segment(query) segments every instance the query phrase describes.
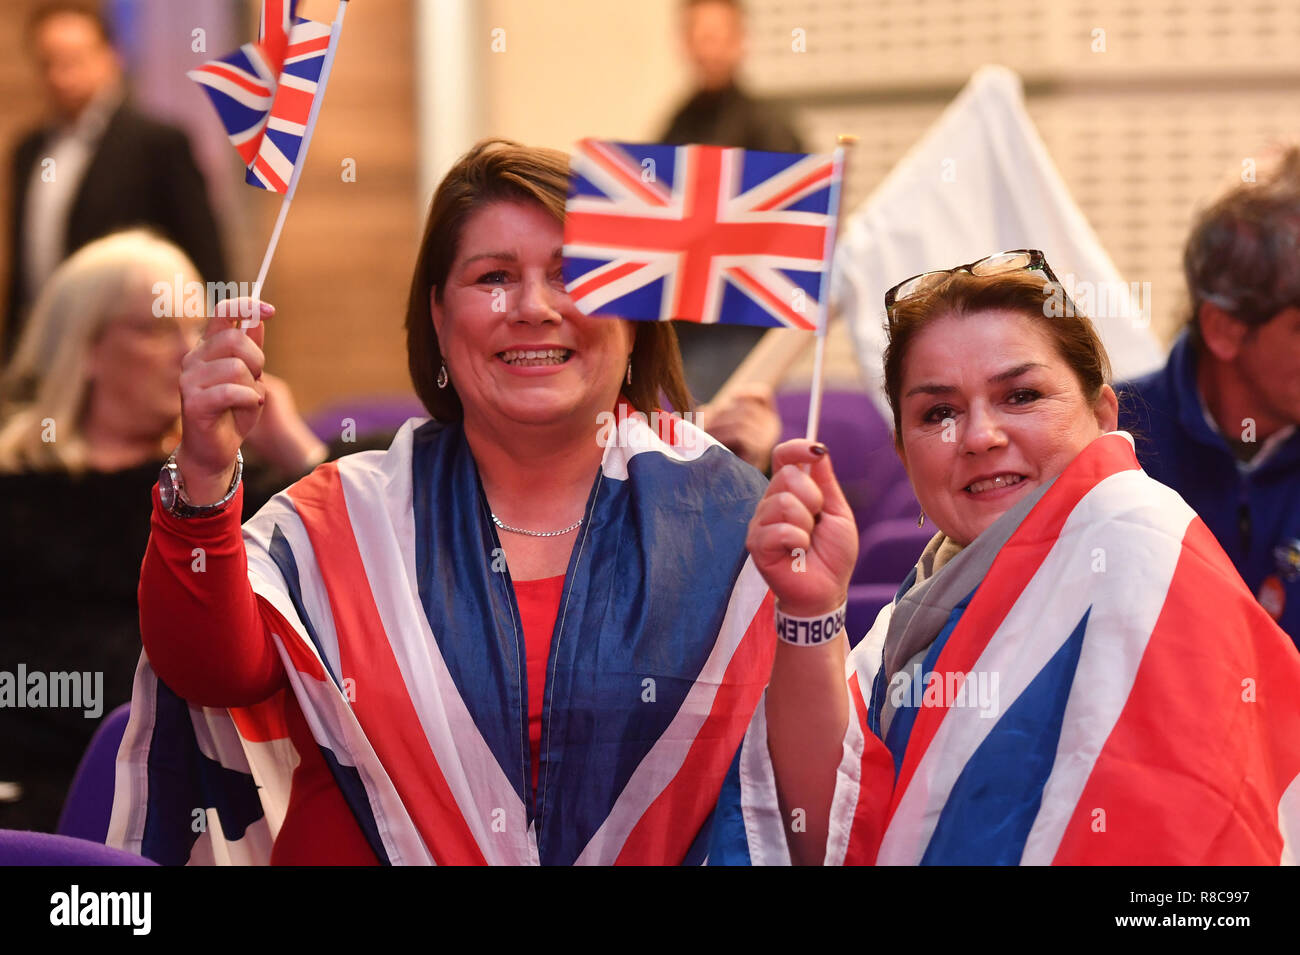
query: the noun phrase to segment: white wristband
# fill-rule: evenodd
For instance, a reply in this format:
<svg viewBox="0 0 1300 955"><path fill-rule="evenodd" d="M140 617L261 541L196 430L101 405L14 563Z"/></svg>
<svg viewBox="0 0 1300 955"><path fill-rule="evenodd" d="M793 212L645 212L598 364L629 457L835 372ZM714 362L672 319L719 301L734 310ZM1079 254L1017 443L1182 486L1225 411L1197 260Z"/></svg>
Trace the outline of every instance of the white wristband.
<svg viewBox="0 0 1300 955"><path fill-rule="evenodd" d="M821 646L835 639L844 628L848 602L844 602L836 609L825 615L810 618L796 617L785 614L777 607L775 611L775 621L777 636L784 642L798 646Z"/></svg>

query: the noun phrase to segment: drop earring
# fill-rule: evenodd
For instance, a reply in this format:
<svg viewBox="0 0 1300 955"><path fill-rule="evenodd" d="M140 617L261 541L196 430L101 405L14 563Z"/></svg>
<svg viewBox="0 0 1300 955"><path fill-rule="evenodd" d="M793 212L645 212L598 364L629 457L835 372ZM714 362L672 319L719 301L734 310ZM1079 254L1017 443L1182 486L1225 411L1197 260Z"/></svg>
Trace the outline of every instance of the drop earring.
<svg viewBox="0 0 1300 955"><path fill-rule="evenodd" d="M436 378L436 384L439 389L446 389L449 379L445 363L444 361L440 367L439 371Z"/></svg>
<svg viewBox="0 0 1300 955"><path fill-rule="evenodd" d="M917 526L919 527L923 526L925 521L925 515L923 509L918 517Z"/></svg>
<svg viewBox="0 0 1300 955"><path fill-rule="evenodd" d="M626 383L629 387L632 383L632 365L630 359L627 367L626 378Z"/></svg>

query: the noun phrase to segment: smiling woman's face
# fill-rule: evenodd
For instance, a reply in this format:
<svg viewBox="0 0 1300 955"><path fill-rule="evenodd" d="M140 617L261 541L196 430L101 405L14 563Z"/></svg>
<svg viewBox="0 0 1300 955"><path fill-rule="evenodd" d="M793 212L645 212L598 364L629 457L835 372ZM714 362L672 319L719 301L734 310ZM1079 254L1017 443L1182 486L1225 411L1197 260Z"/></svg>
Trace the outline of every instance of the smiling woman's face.
<svg viewBox="0 0 1300 955"><path fill-rule="evenodd" d="M562 274L563 227L538 203L499 200L478 210L466 222L440 298L431 295L432 318L449 375L465 410L466 420L495 427L507 422L518 424L552 424L571 416L594 427L597 415L614 407L632 350L633 334L628 321L582 315L565 290Z"/></svg>
<svg viewBox="0 0 1300 955"><path fill-rule="evenodd" d="M1116 395L1104 384L1095 402L1086 399L1079 381L1039 322L1011 311L991 311L936 319L918 333L908 349L902 374L900 439L903 462L923 510L943 534L966 545L1033 489L1053 479L1095 438L1117 427Z"/></svg>

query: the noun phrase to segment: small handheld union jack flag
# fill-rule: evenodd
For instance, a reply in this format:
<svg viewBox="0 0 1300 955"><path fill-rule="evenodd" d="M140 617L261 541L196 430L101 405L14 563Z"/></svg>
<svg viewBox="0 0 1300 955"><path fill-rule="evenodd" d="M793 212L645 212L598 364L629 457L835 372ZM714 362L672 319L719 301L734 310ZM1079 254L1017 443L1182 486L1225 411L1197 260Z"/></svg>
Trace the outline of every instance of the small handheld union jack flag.
<svg viewBox="0 0 1300 955"><path fill-rule="evenodd" d="M187 75L202 86L215 107L231 141L247 166L246 181L251 185L283 194L288 192L300 156L331 42L331 26L295 16L297 0L264 0L258 42L246 44L234 52L190 71Z"/></svg>
<svg viewBox="0 0 1300 955"><path fill-rule="evenodd" d="M587 314L646 320L676 319L818 330L823 327L842 174L842 151L821 155L766 152L711 146L632 145L587 139L580 143L573 159L565 222L564 273L566 287L578 308Z"/></svg>
<svg viewBox="0 0 1300 955"><path fill-rule="evenodd" d="M247 166L246 181L252 185L284 195L253 289L253 299L259 299L299 180L327 86L341 31L348 0L340 0L332 26L295 16L297 0L263 0L258 42L243 45L239 50L187 73L202 86L215 106L230 139Z"/></svg>

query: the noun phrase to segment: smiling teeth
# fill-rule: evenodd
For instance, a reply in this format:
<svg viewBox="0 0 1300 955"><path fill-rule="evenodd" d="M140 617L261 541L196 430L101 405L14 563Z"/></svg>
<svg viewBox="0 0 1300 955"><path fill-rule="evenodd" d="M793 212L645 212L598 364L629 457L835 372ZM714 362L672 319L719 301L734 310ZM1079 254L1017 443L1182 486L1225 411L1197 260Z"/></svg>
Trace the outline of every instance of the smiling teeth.
<svg viewBox="0 0 1300 955"><path fill-rule="evenodd" d="M1017 484L1025 479L1020 475L999 475L993 478L979 481L969 485L964 489L973 494L976 494Z"/></svg>
<svg viewBox="0 0 1300 955"><path fill-rule="evenodd" d="M571 353L568 349L543 349L531 350L518 349L501 352L500 356L506 363L518 365L526 363L541 364L556 364L565 362Z"/></svg>

